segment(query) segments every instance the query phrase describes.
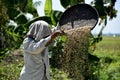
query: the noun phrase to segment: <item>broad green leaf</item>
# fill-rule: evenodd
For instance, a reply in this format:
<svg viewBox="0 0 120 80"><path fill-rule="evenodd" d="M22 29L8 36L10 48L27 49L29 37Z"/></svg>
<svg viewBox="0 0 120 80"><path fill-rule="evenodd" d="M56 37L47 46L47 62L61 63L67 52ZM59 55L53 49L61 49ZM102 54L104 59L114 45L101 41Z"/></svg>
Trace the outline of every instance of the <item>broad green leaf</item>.
<svg viewBox="0 0 120 80"><path fill-rule="evenodd" d="M52 11L52 0L46 0L44 10L46 16L50 16L50 15Z"/></svg>
<svg viewBox="0 0 120 80"><path fill-rule="evenodd" d="M38 15L37 9L36 9L34 4L33 4L32 0L29 0L27 4L25 12L28 13L30 13L35 17L39 16ZM39 3L39 2L38 1L38 3Z"/></svg>
<svg viewBox="0 0 120 80"><path fill-rule="evenodd" d="M23 14L25 13L20 13L16 18L15 16L15 21L19 24L23 24L27 23L28 20L27 19L25 15Z"/></svg>
<svg viewBox="0 0 120 80"><path fill-rule="evenodd" d="M53 10L51 14L51 16L52 24L56 26L63 12L55 10Z"/></svg>
<svg viewBox="0 0 120 80"><path fill-rule="evenodd" d="M47 16L41 16L43 17L39 17L35 18L32 20L28 22L23 26L27 28L32 24L32 23L39 20L43 20L47 22L47 23L51 25L52 23L51 18Z"/></svg>
<svg viewBox="0 0 120 80"><path fill-rule="evenodd" d="M61 5L65 8L67 8L70 4L70 0L60 0Z"/></svg>

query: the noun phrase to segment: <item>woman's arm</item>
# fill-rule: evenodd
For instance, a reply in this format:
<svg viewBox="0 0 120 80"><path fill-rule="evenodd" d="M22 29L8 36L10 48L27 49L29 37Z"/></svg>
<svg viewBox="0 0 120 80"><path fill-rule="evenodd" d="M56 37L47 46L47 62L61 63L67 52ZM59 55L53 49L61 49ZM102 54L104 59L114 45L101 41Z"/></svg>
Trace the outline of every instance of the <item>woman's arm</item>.
<svg viewBox="0 0 120 80"><path fill-rule="evenodd" d="M46 46L50 45L54 40L56 37L60 36L65 35L65 33L58 30L59 31L57 31L51 35L51 39L44 45Z"/></svg>
<svg viewBox="0 0 120 80"><path fill-rule="evenodd" d="M35 42L33 39L29 38L25 38L25 40L23 42L23 48L25 52L28 52L32 54L39 54L44 50L46 46L45 45L50 39L51 41L51 36L48 37L44 39L39 40L41 41Z"/></svg>
<svg viewBox="0 0 120 80"><path fill-rule="evenodd" d="M46 38L39 40L41 41L35 42L33 39L29 38L25 38L25 40L23 42L23 47L24 51L28 52L32 54L40 54L46 47L52 43L57 36L61 36L65 34L64 33L60 31L57 31L50 36Z"/></svg>

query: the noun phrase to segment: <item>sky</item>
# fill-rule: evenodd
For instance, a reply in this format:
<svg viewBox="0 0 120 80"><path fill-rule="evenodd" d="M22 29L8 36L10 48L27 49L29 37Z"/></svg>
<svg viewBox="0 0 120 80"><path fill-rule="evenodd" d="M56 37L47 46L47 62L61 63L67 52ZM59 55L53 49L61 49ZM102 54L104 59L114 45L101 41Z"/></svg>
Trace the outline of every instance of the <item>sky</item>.
<svg viewBox="0 0 120 80"><path fill-rule="evenodd" d="M120 34L120 0L115 0L117 1L115 5L115 9L118 10L117 17L112 19L113 20L109 20L109 18L106 26L103 31L103 34ZM62 7L59 1L60 0L52 0L53 7L52 5L53 10L59 10L64 12L65 9ZM42 1L41 6L39 6L38 12L40 16L44 16L44 8L45 0L32 0L35 1ZM96 26L92 31L92 33L97 34L98 34L101 28L102 27L97 24ZM89 3L88 4L92 1L94 0L85 0L85 3Z"/></svg>

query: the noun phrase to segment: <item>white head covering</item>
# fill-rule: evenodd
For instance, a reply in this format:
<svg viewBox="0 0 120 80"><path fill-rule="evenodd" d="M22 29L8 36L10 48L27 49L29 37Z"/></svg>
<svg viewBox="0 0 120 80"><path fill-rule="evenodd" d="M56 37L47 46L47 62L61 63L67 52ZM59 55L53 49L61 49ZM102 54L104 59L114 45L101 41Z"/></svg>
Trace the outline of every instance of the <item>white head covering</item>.
<svg viewBox="0 0 120 80"><path fill-rule="evenodd" d="M33 36L36 42L37 41L38 41L45 37L46 37L52 34L52 32L50 28L48 23L44 21L37 21L33 23L32 23L29 28L29 33L28 31L27 35L33 35Z"/></svg>

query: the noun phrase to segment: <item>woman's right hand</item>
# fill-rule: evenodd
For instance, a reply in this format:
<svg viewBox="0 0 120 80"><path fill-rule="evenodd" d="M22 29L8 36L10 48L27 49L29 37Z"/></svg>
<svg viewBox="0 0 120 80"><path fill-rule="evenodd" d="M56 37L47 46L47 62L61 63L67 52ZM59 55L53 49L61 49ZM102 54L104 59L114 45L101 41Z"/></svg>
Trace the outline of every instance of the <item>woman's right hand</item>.
<svg viewBox="0 0 120 80"><path fill-rule="evenodd" d="M53 40L57 37L60 36L65 35L64 31L61 31L59 30L57 31L51 35L51 37Z"/></svg>
<svg viewBox="0 0 120 80"><path fill-rule="evenodd" d="M51 35L51 39L47 42L45 46L47 46L51 44L54 40L56 37L61 36L66 34L62 31L57 31Z"/></svg>

